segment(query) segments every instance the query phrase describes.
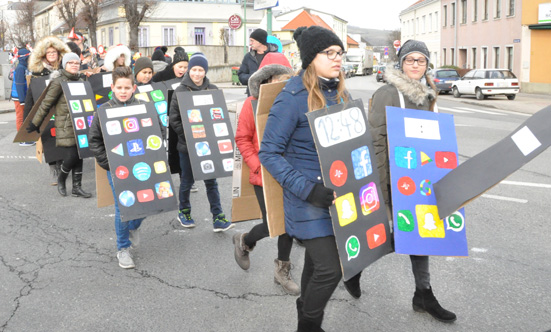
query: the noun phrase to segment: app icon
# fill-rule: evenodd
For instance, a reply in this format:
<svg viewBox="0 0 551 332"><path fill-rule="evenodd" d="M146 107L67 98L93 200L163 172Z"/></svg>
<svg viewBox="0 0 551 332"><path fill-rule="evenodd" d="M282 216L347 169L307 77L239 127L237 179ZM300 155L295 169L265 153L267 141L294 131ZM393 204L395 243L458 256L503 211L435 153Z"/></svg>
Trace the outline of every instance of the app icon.
<svg viewBox="0 0 551 332"><path fill-rule="evenodd" d="M206 136L204 125L191 125L192 133L193 138L205 138Z"/></svg>
<svg viewBox="0 0 551 332"><path fill-rule="evenodd" d="M87 116L88 127L92 127L91 126L93 119L93 115L89 115L91 116Z"/></svg>
<svg viewBox="0 0 551 332"><path fill-rule="evenodd" d="M86 123L84 117L78 117L74 119L75 125L75 130L85 130L86 128Z"/></svg>
<svg viewBox="0 0 551 332"><path fill-rule="evenodd" d="M125 132L129 133L130 132L137 132L139 129L138 121L137 118L133 117L129 118L127 118L123 119L123 126L125 130Z"/></svg>
<svg viewBox="0 0 551 332"><path fill-rule="evenodd" d="M372 165L369 151L366 145L352 151L351 154L352 161L353 163L354 173L356 180L359 180L370 175L372 172Z"/></svg>
<svg viewBox="0 0 551 332"><path fill-rule="evenodd" d="M211 154L210 148L208 142L204 141L202 142L196 142L195 145L196 150L197 154L199 157L209 155Z"/></svg>
<svg viewBox="0 0 551 332"><path fill-rule="evenodd" d="M50 129L50 133L52 137L56 137L56 128L54 127Z"/></svg>
<svg viewBox="0 0 551 332"><path fill-rule="evenodd" d="M419 186L420 192L423 196L429 196L432 194L431 185L431 181L427 179L423 180L422 180Z"/></svg>
<svg viewBox="0 0 551 332"><path fill-rule="evenodd" d="M168 115L166 114L161 114L163 115L159 115L159 118L164 127L168 127Z"/></svg>
<svg viewBox="0 0 551 332"><path fill-rule="evenodd" d="M165 101L155 102L155 107L157 111L158 114L166 114L167 112L167 102Z"/></svg>
<svg viewBox="0 0 551 332"><path fill-rule="evenodd" d="M234 160L231 158L227 158L222 160L223 167L225 172L233 171Z"/></svg>
<svg viewBox="0 0 551 332"><path fill-rule="evenodd" d="M340 226L342 227L347 225L353 222L357 219L357 215L355 202L353 193L349 193L344 195L336 198L335 203L337 211Z"/></svg>
<svg viewBox="0 0 551 332"><path fill-rule="evenodd" d="M189 122L191 123L195 123L202 122L202 117L201 113L199 109L197 109L187 110Z"/></svg>
<svg viewBox="0 0 551 332"><path fill-rule="evenodd" d="M144 118L140 120L142 127L148 127L152 126L152 119L150 118Z"/></svg>
<svg viewBox="0 0 551 332"><path fill-rule="evenodd" d="M154 163L154 167L155 173L159 174L167 172L167 169L165 161L158 161Z"/></svg>
<svg viewBox="0 0 551 332"><path fill-rule="evenodd" d="M81 148L86 148L90 145L88 145L88 140L87 135L83 134L85 135L78 135L78 140L80 149Z"/></svg>
<svg viewBox="0 0 551 332"><path fill-rule="evenodd" d="M420 154L421 162L421 166L423 166L433 161L425 152L421 151Z"/></svg>
<svg viewBox="0 0 551 332"><path fill-rule="evenodd" d="M414 220L411 211L407 210L399 210L397 214L397 225L399 230L401 231L408 232L412 232L414 229Z"/></svg>
<svg viewBox="0 0 551 332"><path fill-rule="evenodd" d="M404 176L399 179L397 184L399 192L407 196L412 195L414 192L415 194L416 186L414 182L410 177L406 176Z"/></svg>
<svg viewBox="0 0 551 332"><path fill-rule="evenodd" d="M437 168L453 169L457 167L457 157L455 153L454 152L444 151L439 151L435 152L435 161Z"/></svg>
<svg viewBox="0 0 551 332"><path fill-rule="evenodd" d="M209 173L213 173L215 170L212 160L211 160L200 161L202 162L200 164L202 172L206 174Z"/></svg>
<svg viewBox="0 0 551 332"><path fill-rule="evenodd" d="M233 151L231 140L227 139L223 140L219 140L217 143L221 154L223 154L232 153Z"/></svg>
<svg viewBox="0 0 551 332"><path fill-rule="evenodd" d="M84 108L86 112L90 112L94 111L94 107L91 99L85 99L83 100L82 100L84 107Z"/></svg>
<svg viewBox="0 0 551 332"><path fill-rule="evenodd" d="M386 231L384 226L381 222L381 224L376 225L371 228L367 230L366 234L368 246L371 250L385 243L386 241Z"/></svg>
<svg viewBox="0 0 551 332"><path fill-rule="evenodd" d="M229 135L228 129L226 123L214 123L213 126L214 132L216 137L227 136Z"/></svg>
<svg viewBox="0 0 551 332"><path fill-rule="evenodd" d="M81 105L79 100L70 100L69 103L70 104L72 113L81 113L82 111Z"/></svg>
<svg viewBox="0 0 551 332"><path fill-rule="evenodd" d="M116 177L120 179L124 179L128 178L129 174L129 171L127 167L123 166L118 166L116 169L115 173Z"/></svg>
<svg viewBox="0 0 551 332"><path fill-rule="evenodd" d="M135 202L135 198L134 194L130 191L126 190L126 191L121 192L119 196L119 200L120 204L126 207L128 207L132 206Z"/></svg>
<svg viewBox="0 0 551 332"><path fill-rule="evenodd" d="M348 260L349 261L354 258L355 258L359 255L360 251L360 244L359 240L356 236L352 235L347 239L346 244L346 249Z"/></svg>
<svg viewBox="0 0 551 332"><path fill-rule="evenodd" d="M106 127L108 135L117 135L123 132L119 121L115 120L111 121L107 121L106 123Z"/></svg>
<svg viewBox="0 0 551 332"><path fill-rule="evenodd" d="M398 167L410 169L415 169L417 166L417 159L416 152L414 148L404 147L395 147L395 162Z"/></svg>
<svg viewBox="0 0 551 332"><path fill-rule="evenodd" d="M149 102L150 100L147 93L138 93L134 95L137 100L141 100L145 102Z"/></svg>
<svg viewBox="0 0 551 332"><path fill-rule="evenodd" d="M163 92L160 90L155 90L151 91L151 96L153 100L153 101L157 102L159 101L163 101L165 99L164 96Z"/></svg>
<svg viewBox="0 0 551 332"><path fill-rule="evenodd" d="M103 96L98 94L96 94L95 97L96 101L97 101L103 98ZM99 105L98 106L99 108Z"/></svg>
<svg viewBox="0 0 551 332"><path fill-rule="evenodd" d="M360 199L361 208L363 215L368 215L379 209L380 205L376 186L374 182L369 183L369 184L362 187L359 193Z"/></svg>
<svg viewBox="0 0 551 332"><path fill-rule="evenodd" d="M143 162L138 162L140 163L135 164L133 168L133 174L137 179L141 181L145 181L149 179L151 174L151 169L149 165L147 163Z"/></svg>
<svg viewBox="0 0 551 332"><path fill-rule="evenodd" d="M346 182L347 180L348 172L346 166L343 161L339 160L335 160L332 164L330 168L330 175L329 173L331 183L336 186L339 187L343 186Z"/></svg>
<svg viewBox="0 0 551 332"><path fill-rule="evenodd" d="M141 190L136 193L137 198L138 202L142 203L145 202L149 202L154 200L154 193L152 189L144 189L146 190Z"/></svg>
<svg viewBox="0 0 551 332"><path fill-rule="evenodd" d="M111 90L108 94L108 97L111 101L113 94L113 93Z"/></svg>
<svg viewBox="0 0 551 332"><path fill-rule="evenodd" d="M129 156L136 156L145 154L145 151L143 145L143 141L140 139L134 139L136 140L131 140L127 142L127 148Z"/></svg>
<svg viewBox="0 0 551 332"><path fill-rule="evenodd" d="M166 181L155 184L155 188L157 195L158 199L162 199L166 198L171 197L174 195L170 183L167 181Z"/></svg>
<svg viewBox="0 0 551 332"><path fill-rule="evenodd" d="M445 221L447 225L446 229L458 232L462 231L464 228L464 221L465 223L464 217L461 212L457 211L445 218Z"/></svg>
<svg viewBox="0 0 551 332"><path fill-rule="evenodd" d="M210 113L212 121L213 120L220 120L224 119L224 114L222 108L210 108Z"/></svg>
<svg viewBox="0 0 551 332"><path fill-rule="evenodd" d="M445 238L445 232L443 222L440 218L438 214L438 210L436 205L416 205L416 214L418 225L419 235L424 238Z"/></svg>
<svg viewBox="0 0 551 332"><path fill-rule="evenodd" d="M124 156L124 152L123 145L124 144L120 143L111 150L112 152L121 156Z"/></svg>
<svg viewBox="0 0 551 332"><path fill-rule="evenodd" d="M152 150L157 150L161 148L162 146L162 138L156 135L149 135L147 139L147 143L146 148Z"/></svg>

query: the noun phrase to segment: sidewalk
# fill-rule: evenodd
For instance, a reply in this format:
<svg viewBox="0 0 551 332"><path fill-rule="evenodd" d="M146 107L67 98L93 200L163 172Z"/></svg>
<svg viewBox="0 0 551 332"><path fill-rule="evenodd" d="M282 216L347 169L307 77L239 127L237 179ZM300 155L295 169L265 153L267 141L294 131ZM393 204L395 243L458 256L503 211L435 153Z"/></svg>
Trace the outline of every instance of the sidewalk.
<svg viewBox="0 0 551 332"><path fill-rule="evenodd" d="M551 95L543 95L522 93L518 93L514 101L510 101L504 96L492 96L484 100L477 100L475 96L465 95L458 98L454 98L453 95L441 95L437 98L442 98L479 106L529 114L533 114L546 107L551 105Z"/></svg>
<svg viewBox="0 0 551 332"><path fill-rule="evenodd" d="M7 100L0 100L0 114L4 113L13 112L15 111L15 106L13 101Z"/></svg>

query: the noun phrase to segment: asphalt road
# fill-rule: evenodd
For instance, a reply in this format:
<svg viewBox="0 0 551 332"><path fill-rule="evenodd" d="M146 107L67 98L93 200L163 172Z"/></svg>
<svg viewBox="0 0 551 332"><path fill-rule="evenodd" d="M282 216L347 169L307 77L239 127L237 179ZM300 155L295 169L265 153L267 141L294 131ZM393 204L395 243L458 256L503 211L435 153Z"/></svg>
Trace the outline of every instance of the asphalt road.
<svg viewBox="0 0 551 332"><path fill-rule="evenodd" d="M142 225L141 243L137 249L136 270L122 270L117 263L112 207L96 208L95 199L61 198L49 183L48 168L34 160L34 148L11 143L15 134L15 114L0 114L0 172L2 179L0 190L0 331L294 331L296 327L295 297L287 295L273 282L273 261L276 256L276 239L264 239L251 254L251 269L244 273L234 261L231 237L236 232L248 231L255 222L238 223L234 229L222 234L213 232L203 183L198 183L199 192L192 195L193 216L198 223L195 229L183 229L176 220L176 211L147 218ZM431 271L433 289L441 304L457 314L458 320L449 326L411 309L414 285L408 256L390 254L369 267L362 275L362 297L356 301L348 295L341 283L327 306L323 328L328 331L545 331L551 328L551 241L551 232L548 220L551 183L549 168L551 151L547 151L466 207L466 225L470 251L468 258L431 257ZM461 162L492 145L520 125L528 115L471 105L448 98L440 98L440 111L454 114ZM371 76L348 79L347 84L353 96L366 102L380 84ZM231 214L231 178L219 179L224 212ZM303 263L303 248L295 244L291 256L295 280L299 281ZM95 194L92 160L85 160L83 187ZM229 89L224 92L230 104L244 99L243 89Z"/></svg>

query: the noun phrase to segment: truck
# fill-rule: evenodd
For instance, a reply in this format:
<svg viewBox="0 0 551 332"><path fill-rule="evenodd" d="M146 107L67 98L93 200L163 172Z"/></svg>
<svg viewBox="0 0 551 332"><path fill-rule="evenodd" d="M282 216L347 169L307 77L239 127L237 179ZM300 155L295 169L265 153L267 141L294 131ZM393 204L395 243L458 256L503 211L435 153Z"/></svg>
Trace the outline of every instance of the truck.
<svg viewBox="0 0 551 332"><path fill-rule="evenodd" d="M373 75L373 51L363 48L349 48L346 54L345 59L345 63L353 66L355 75Z"/></svg>

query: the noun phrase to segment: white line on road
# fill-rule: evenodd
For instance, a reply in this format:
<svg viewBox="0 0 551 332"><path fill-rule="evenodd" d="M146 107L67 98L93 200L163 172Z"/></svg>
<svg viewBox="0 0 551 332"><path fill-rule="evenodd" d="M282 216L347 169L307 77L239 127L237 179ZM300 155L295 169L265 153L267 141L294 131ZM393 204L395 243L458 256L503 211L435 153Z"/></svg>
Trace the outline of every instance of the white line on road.
<svg viewBox="0 0 551 332"><path fill-rule="evenodd" d="M545 188L551 189L551 185L550 184L534 183L525 182L511 181L501 181L501 184L515 185L520 186L534 187Z"/></svg>
<svg viewBox="0 0 551 332"><path fill-rule="evenodd" d="M467 111L477 112L482 113L493 115L498 115L503 116L506 114L494 112L477 109L461 107L459 107L459 109Z"/></svg>
<svg viewBox="0 0 551 332"><path fill-rule="evenodd" d="M0 124L8 124L8 122L0 122Z"/></svg>
<svg viewBox="0 0 551 332"><path fill-rule="evenodd" d="M487 198L499 200L509 201L519 203L523 203L523 204L528 202L528 200L522 199L513 198L509 197L493 195L485 194L484 194L480 196Z"/></svg>
<svg viewBox="0 0 551 332"><path fill-rule="evenodd" d="M36 156L0 156L0 159L36 159Z"/></svg>
<svg viewBox="0 0 551 332"><path fill-rule="evenodd" d="M437 107L441 110L454 112L461 113L474 113L470 111L459 110L454 108L442 107Z"/></svg>
<svg viewBox="0 0 551 332"><path fill-rule="evenodd" d="M475 247L471 248L471 251L476 252L480 252L484 253L488 251L488 249L484 248L478 248Z"/></svg>

